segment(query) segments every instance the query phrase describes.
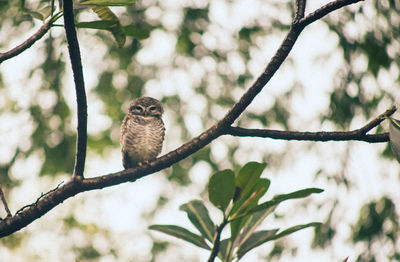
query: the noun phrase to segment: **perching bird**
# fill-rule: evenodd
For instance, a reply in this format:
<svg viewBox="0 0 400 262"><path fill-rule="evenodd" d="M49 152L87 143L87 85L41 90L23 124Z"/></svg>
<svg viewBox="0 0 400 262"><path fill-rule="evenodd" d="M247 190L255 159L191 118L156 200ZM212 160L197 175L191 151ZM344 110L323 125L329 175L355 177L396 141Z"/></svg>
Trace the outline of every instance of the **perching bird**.
<svg viewBox="0 0 400 262"><path fill-rule="evenodd" d="M156 99L149 97L142 97L135 99L130 103L129 110L122 123L120 141L123 161L123 165L125 169L138 166L154 159L159 155L161 151L165 133L165 127L162 119L163 109L162 104Z"/></svg>

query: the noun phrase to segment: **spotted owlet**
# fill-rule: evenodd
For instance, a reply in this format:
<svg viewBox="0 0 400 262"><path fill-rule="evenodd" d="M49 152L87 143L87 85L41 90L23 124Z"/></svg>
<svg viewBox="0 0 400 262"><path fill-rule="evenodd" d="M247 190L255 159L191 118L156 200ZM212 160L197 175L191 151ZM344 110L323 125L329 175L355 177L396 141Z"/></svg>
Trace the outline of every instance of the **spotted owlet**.
<svg viewBox="0 0 400 262"><path fill-rule="evenodd" d="M122 123L120 140L124 169L135 167L154 159L160 154L164 138L165 130L164 124L162 119L163 109L162 104L156 99L149 97L142 97L135 99L130 103L129 110Z"/></svg>

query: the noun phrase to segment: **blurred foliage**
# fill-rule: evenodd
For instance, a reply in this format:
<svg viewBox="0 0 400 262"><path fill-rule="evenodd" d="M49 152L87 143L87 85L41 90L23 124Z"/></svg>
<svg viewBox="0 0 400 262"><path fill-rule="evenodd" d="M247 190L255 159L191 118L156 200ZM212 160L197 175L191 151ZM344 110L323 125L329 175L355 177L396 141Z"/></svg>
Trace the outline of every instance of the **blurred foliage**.
<svg viewBox="0 0 400 262"><path fill-rule="evenodd" d="M97 56L84 60L84 68L94 68L94 84L86 87L90 106L90 99L101 102L101 106L97 114L107 117L111 123L102 130L88 134L88 151L99 156L119 148L118 133L127 101L147 93L161 99L166 109L170 123L165 148L172 149L211 125L224 114L264 68L254 69L254 62L259 59L265 44L273 41L276 35L280 40L290 25L290 18L293 14L293 1L264 1L262 6L265 11L258 17L249 17L240 26L232 22L227 28L212 11L212 1L186 1L172 6L165 1L144 1L119 9L110 8L116 16L121 27L118 32L90 28L102 26L93 10L86 8L76 10L76 22L94 22L78 29L81 50L92 50ZM399 71L400 57L400 6L397 0L379 0L359 4L344 8L318 22L325 25L336 38L344 62L333 81L334 89L329 90L327 110L320 112L321 123L329 123L340 129L349 129L354 121L367 121L395 100L400 80L400 73L389 85L380 79L383 74ZM33 126L28 142L22 139L11 145L5 145L10 153L7 163L0 162L0 184L11 192L24 179L15 174L31 156L38 156L41 162L40 175L47 176L70 174L73 168L75 145L75 101L70 94L74 93L70 74L68 58L64 36L52 29L45 37L25 52L34 52L35 61L27 61L32 65L28 72L17 71L18 77L14 77L27 93L34 95L24 102L14 95L3 77L8 61L2 64L0 79L0 113L28 114ZM353 228L353 242L365 244L365 255L360 255L359 261L376 261L377 251L369 249L369 242L382 238L394 244L398 226L387 232L383 225L396 217L395 199L384 197L376 203L371 202L361 208L359 221ZM226 144L226 154L220 158L216 157L220 152L211 145L164 171L176 188L191 186L192 181L188 174L197 163L206 163L212 172L229 167L237 169L260 149L240 149L241 144L232 138L232 143ZM0 26L3 37L0 41L0 51L8 50L27 37L27 31L32 32L42 23L33 17L33 12L43 13L50 1L0 1ZM248 109L236 123L241 126L290 129L295 113L292 105L295 95L302 92L293 84L288 90L274 96L272 102L257 110ZM151 63L142 63L141 54L158 34L170 36L174 46L173 55L163 60L163 51L155 54L159 59ZM334 219L337 208L332 207L324 225L315 230L314 247L329 248L337 234L335 229L339 221ZM101 252L86 243L81 247L75 247L74 251L81 260L96 260ZM81 224L73 218L67 218L64 226L88 233L91 227L95 232L102 230ZM281 160L269 163L269 168L279 169L285 158L292 165L291 153L285 151L278 155ZM286 250L284 242L277 242L270 253L269 259L279 258ZM186 117L196 115L201 130L191 131ZM170 196L161 196L156 209L147 216L152 216L170 200ZM168 248L166 243L153 241L153 251L162 253ZM3 240L20 246L17 233ZM393 252L387 256L395 261L399 256L399 250L393 245ZM233 61L242 61L243 67L235 70ZM383 151L384 156L393 157L388 146ZM190 75L187 81L180 81L183 72ZM270 153L267 149L258 153L264 158ZM290 56L284 65L292 66ZM122 46L121 33L127 35ZM173 78L172 82L165 82L166 76ZM229 8L235 1L226 1ZM175 23L171 22L171 17L178 17ZM198 108L191 105L194 99ZM319 178L327 174L322 171ZM370 220L366 219L365 214L370 215Z"/></svg>

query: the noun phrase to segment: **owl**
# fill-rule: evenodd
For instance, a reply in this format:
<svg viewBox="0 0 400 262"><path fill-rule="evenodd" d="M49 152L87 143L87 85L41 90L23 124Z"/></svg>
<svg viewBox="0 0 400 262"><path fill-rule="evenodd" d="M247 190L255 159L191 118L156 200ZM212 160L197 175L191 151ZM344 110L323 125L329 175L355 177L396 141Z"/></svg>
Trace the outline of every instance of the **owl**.
<svg viewBox="0 0 400 262"><path fill-rule="evenodd" d="M123 165L125 169L135 167L155 159L159 155L161 151L165 133L165 127L162 119L163 109L162 104L156 99L149 97L141 97L136 99L135 99L130 103L129 110L122 123L120 139Z"/></svg>

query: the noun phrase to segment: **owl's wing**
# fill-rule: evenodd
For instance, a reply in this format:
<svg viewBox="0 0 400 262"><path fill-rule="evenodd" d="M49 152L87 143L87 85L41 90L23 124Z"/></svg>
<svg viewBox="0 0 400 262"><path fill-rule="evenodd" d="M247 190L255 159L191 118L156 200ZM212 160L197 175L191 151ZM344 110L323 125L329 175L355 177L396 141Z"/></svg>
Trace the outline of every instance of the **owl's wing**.
<svg viewBox="0 0 400 262"><path fill-rule="evenodd" d="M122 159L123 167L126 169L134 167L134 166L127 152L122 152Z"/></svg>

